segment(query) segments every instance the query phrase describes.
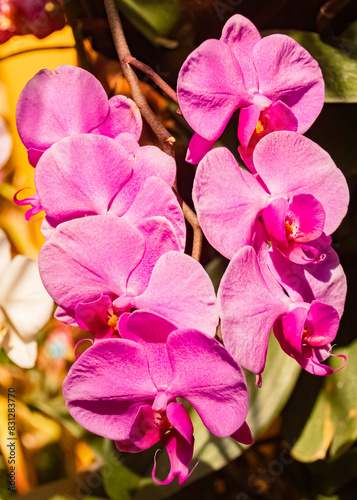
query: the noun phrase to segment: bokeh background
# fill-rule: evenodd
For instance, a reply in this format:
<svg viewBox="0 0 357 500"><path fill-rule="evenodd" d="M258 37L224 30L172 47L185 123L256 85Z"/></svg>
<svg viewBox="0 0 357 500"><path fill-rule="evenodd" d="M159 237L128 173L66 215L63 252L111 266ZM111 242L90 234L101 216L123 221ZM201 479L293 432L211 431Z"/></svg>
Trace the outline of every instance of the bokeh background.
<svg viewBox="0 0 357 500"><path fill-rule="evenodd" d="M349 286L345 312L336 341L339 347L334 350L348 355L348 365L341 371L323 379L301 371L297 364L285 355L272 338L262 389L256 389L249 374L250 396L249 423L257 442L249 448L242 447L230 439L219 439L209 434L196 415L192 414L196 439L194 460L200 462L186 483L156 486L150 478L153 461L153 449L132 455L116 452L111 442L86 432L67 413L61 390L62 381L74 359L73 346L80 339L88 337L88 333L65 326L53 319L38 333L39 354L35 368L27 370L17 367L0 350L0 499L17 498L33 500L100 499L123 500L178 499L277 500L355 500L357 496L357 346L356 334L357 208L357 2L344 0L121 0L116 0L132 55L150 66L174 88L182 62L193 49L207 38L219 38L223 24L232 14L241 13L254 22L263 35L276 32L289 34L310 51L320 64L326 83L326 103L321 114L306 135L327 150L346 177L350 188L351 198L349 213L332 239L346 273ZM0 45L0 115L5 121L13 142L11 158L1 170L0 197L0 225L10 240L13 254L23 254L36 260L43 241L39 228L41 221L27 223L24 218L24 209L13 204L13 195L21 188L34 186L34 169L28 164L26 152L17 134L15 119L16 102L24 85L39 70L65 64L79 65L90 71L101 81L109 96L117 93L130 94L114 49L102 0L63 0L67 23L65 27L41 39L27 33L28 28ZM192 132L171 101L144 75L138 72L142 87L151 106L176 139L179 192L192 207L191 190L196 168L184 162L185 152ZM16 494L7 489L7 389L16 387L17 439ZM228 262L204 241L202 261L216 288ZM235 152L237 146L236 129L237 115L233 117L220 142ZM144 128L141 144L156 143L149 128ZM163 451L158 457L158 474L165 471L165 457ZM48 6L48 24L59 11ZM189 232L188 249L193 241ZM0 31L4 26L0 13Z"/></svg>

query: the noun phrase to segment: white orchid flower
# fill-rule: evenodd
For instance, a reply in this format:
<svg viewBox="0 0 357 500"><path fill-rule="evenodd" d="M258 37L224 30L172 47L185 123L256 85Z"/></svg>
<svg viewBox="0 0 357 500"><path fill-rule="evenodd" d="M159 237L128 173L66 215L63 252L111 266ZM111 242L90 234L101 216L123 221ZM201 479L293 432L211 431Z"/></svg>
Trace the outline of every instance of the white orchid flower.
<svg viewBox="0 0 357 500"><path fill-rule="evenodd" d="M4 233L0 229L0 348L3 347L12 361L22 368L30 368L34 366L37 355L37 343L34 339L39 330L44 326L51 316L54 304L41 282L37 263L24 256L20 255L11 260L10 245Z"/></svg>
<svg viewBox="0 0 357 500"><path fill-rule="evenodd" d="M3 119L0 116L0 169L6 164L10 157L11 152L12 148L12 140L11 136L8 131L5 123Z"/></svg>

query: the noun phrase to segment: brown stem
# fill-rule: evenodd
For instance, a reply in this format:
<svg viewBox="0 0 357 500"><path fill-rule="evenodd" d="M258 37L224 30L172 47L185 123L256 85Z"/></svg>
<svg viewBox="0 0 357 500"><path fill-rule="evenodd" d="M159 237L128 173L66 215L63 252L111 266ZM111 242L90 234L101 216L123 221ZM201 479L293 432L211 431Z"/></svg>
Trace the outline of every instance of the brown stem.
<svg viewBox="0 0 357 500"><path fill-rule="evenodd" d="M124 74L129 84L132 94L133 99L137 105L142 115L159 140L164 151L174 158L174 150L173 146L175 139L160 122L149 106L143 93L140 87L140 83L134 71L126 60L132 58L124 33L121 22L114 0L104 0L104 4L106 9L109 24L116 49L122 68Z"/></svg>
<svg viewBox="0 0 357 500"><path fill-rule="evenodd" d="M173 146L175 139L160 122L149 106L143 93L140 87L140 83L134 71L130 66L135 60L131 54L125 37L120 18L113 0L104 0L104 4L106 9L109 24L114 42L123 71L131 89L133 99L139 108L142 115L149 125L161 143L164 151L168 154L174 157L174 150ZM173 189L182 209L184 216L193 228L193 236L192 257L199 261L201 255L203 235L196 215L182 199L177 190L176 180Z"/></svg>
<svg viewBox="0 0 357 500"><path fill-rule="evenodd" d="M145 74L160 88L174 101L178 103L177 94L154 70L151 67L131 56L132 57L128 57L123 61L138 69Z"/></svg>

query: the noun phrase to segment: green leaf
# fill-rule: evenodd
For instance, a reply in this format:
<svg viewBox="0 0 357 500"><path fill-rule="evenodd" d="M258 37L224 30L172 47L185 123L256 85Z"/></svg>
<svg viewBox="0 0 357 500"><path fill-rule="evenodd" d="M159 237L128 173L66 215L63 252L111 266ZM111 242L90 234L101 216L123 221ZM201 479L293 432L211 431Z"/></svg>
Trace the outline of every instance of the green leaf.
<svg viewBox="0 0 357 500"><path fill-rule="evenodd" d="M101 470L103 478L103 484L106 492L111 500L131 500L131 492L136 489L139 483L140 477L123 464L119 459L114 451L110 451L106 456L104 463Z"/></svg>
<svg viewBox="0 0 357 500"><path fill-rule="evenodd" d="M311 462L325 457L330 447L330 457L336 458L342 455L351 447L357 438L357 402L356 398L357 390L357 340L348 347L336 350L335 354L346 354L348 359L347 366L341 370L325 378L325 382L321 390L311 414L298 440L292 450L292 456L301 462ZM336 368L341 365L341 358L331 358L331 366Z"/></svg>
<svg viewBox="0 0 357 500"><path fill-rule="evenodd" d="M300 372L300 366L282 351L273 334L270 339L266 366L263 376L263 384L259 390L255 385L255 376L248 375L247 380L250 390L250 409L248 415L248 422L255 438L261 436L279 414L286 403L295 385ZM192 463L198 465L183 485L178 485L176 481L164 487L149 482L146 478L140 481L138 489L134 497L135 500L159 500L167 498L183 487L223 467L241 455L247 447L239 444L229 437L225 438L219 438L213 435L206 429L197 413L191 409L190 414L194 426L195 448ZM157 470L159 475L160 470L167 473L166 452L162 451L157 454ZM147 475L151 474L153 463Z"/></svg>
<svg viewBox="0 0 357 500"><path fill-rule="evenodd" d="M155 45L162 45L168 48L175 48L178 43L174 40L170 40L167 38L174 27L180 20L181 12L178 0L117 0L117 4L119 8L138 30Z"/></svg>
<svg viewBox="0 0 357 500"><path fill-rule="evenodd" d="M334 40L338 46L336 47L323 42L317 33L291 30L284 30L284 33L292 37L310 53L318 62L322 71L325 82L325 102L333 103L342 102L357 103L357 64L356 49L352 50L352 43L350 46L347 40L342 39ZM357 27L357 23L353 26Z"/></svg>

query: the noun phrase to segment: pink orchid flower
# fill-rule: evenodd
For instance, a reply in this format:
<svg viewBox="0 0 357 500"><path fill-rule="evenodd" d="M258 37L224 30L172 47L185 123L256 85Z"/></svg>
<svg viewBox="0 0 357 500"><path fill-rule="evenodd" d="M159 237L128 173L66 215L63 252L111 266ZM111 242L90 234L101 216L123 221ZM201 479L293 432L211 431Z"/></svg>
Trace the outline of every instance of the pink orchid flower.
<svg viewBox="0 0 357 500"><path fill-rule="evenodd" d="M119 321L120 339L109 339L95 344L84 352L71 368L64 382L63 391L69 411L75 420L90 431L115 441L120 451L137 452L149 448L159 440L165 445L170 461L170 470L165 480L160 484L169 484L177 475L181 484L189 475L189 465L192 458L194 443L192 422L183 404L175 401L177 397L185 398L197 411L206 427L217 436L231 436L248 445L253 441L248 426L245 422L248 404L248 395L243 372L220 343L199 331L190 329L179 329L162 317L143 311L136 311L132 314L123 315ZM155 476L156 463L152 472L153 479L159 483Z"/></svg>
<svg viewBox="0 0 357 500"><path fill-rule="evenodd" d="M313 123L321 111L324 100L324 84L322 74L318 64L309 53L290 37L280 34L271 35L262 39L256 27L247 19L240 15L234 15L225 23L220 40L211 39L204 42L188 56L179 73L177 89L180 108L185 118L196 133L189 146L187 161L197 164L223 132L234 111L241 109L238 128L238 137L241 144L239 150L248 167L253 168L250 158L252 150L260 138L275 130L289 130L303 134Z"/></svg>
<svg viewBox="0 0 357 500"><path fill-rule="evenodd" d="M35 170L35 181L37 192L34 196L21 200L15 197L15 202L20 205L31 204L32 208L26 214L27 221L33 215L43 210L47 214L42 226L43 233L47 240L59 224L65 221L94 214L111 214L122 218L138 227L147 219L156 216L166 217L172 224L178 237L181 249L185 249L186 229L182 211L171 188L174 182L176 171L175 160L154 146L140 147L131 134L123 133L114 140L108 137L90 134L79 134L63 139L55 144L42 155Z"/></svg>
<svg viewBox="0 0 357 500"><path fill-rule="evenodd" d="M272 328L284 351L298 362L306 371L318 375L330 374L335 370L321 363L330 356L331 343L334 339L338 329L340 318L335 308L330 305L314 299L311 304L303 302L294 302L277 284L269 273L264 273L255 251L252 247L246 246L237 253L228 266L222 279L218 293L218 302L221 319L222 337L225 345L232 357L242 366L259 375L264 371L269 335Z"/></svg>
<svg viewBox="0 0 357 500"><path fill-rule="evenodd" d="M62 6L62 0L1 0L0 5L0 44L4 43L15 35L19 36L31 34L41 39L51 34L52 32L63 28L66 23Z"/></svg>
<svg viewBox="0 0 357 500"><path fill-rule="evenodd" d="M142 128L142 120L139 110L134 102L125 96L117 95L108 100L106 92L99 81L90 73L80 68L66 65L57 67L54 72L47 69L41 70L27 83L18 100L16 115L18 132L22 141L27 149L30 163L35 166L43 153L54 144L64 138L80 133L88 133L107 136L113 138L124 132L131 134L137 141L140 137Z"/></svg>
<svg viewBox="0 0 357 500"><path fill-rule="evenodd" d="M98 215L71 220L60 225L40 251L39 264L40 274L46 289L60 307L57 317L68 323L77 324L84 328L93 330L101 338L112 333L117 327L118 317L130 308L145 309L161 314L179 327L196 328L214 337L218 321L213 285L201 265L192 258L180 252L179 244L172 226L165 218L157 216L146 219L138 229L124 220L110 215Z"/></svg>
<svg viewBox="0 0 357 500"><path fill-rule="evenodd" d="M251 245L258 218L262 218L267 236L267 240L289 260L298 264L306 264L322 261L324 256L314 241L327 242L325 235L330 235L338 227L346 213L349 199L348 186L342 173L336 166L329 155L315 143L301 135L290 131L281 131L271 133L262 139L254 150L253 158L256 171L259 177L239 167L233 155L226 148L217 148L207 154L198 167L193 188L193 198L199 221L208 241L227 258L231 259L239 249L246 245Z"/></svg>

